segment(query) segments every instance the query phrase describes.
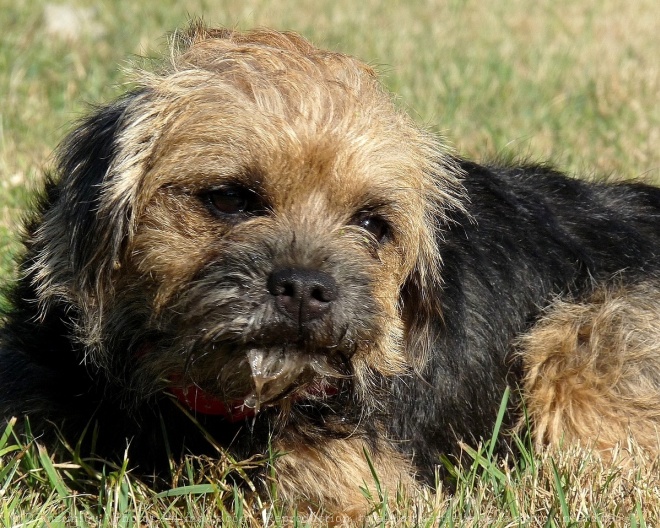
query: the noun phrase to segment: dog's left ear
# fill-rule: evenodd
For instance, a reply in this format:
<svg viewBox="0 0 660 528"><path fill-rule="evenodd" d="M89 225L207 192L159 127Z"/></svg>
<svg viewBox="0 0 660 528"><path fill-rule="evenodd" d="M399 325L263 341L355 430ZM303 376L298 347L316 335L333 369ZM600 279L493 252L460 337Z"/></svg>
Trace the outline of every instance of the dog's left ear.
<svg viewBox="0 0 660 528"><path fill-rule="evenodd" d="M139 110L139 100L145 96L145 91L135 91L108 105L98 109L69 134L58 149L57 164L53 174L48 175L45 197L42 201L41 213L29 243L33 252L30 272L41 303L47 303L59 299L69 303L93 302L100 290L105 290L113 269L119 261L134 213L130 193L123 199L116 199L110 191L127 166L122 140ZM135 159L131 168L137 172L140 159ZM139 186L139 177L133 177L133 186Z"/></svg>
<svg viewBox="0 0 660 528"><path fill-rule="evenodd" d="M426 365L433 349L439 332L442 318L441 297L441 286L437 277L437 270L421 268L436 264L422 258L417 267L408 278L401 291L402 316L405 326L405 337L406 359L409 364L416 372L421 373Z"/></svg>
<svg viewBox="0 0 660 528"><path fill-rule="evenodd" d="M427 175L426 206L425 218L415 266L401 290L401 312L405 327L406 359L416 372L421 373L427 363L439 337L443 331L443 304L442 259L441 250L444 232L457 218L468 217L464 205L466 197L461 180L463 174L456 161L451 155L441 155L435 158L432 168Z"/></svg>

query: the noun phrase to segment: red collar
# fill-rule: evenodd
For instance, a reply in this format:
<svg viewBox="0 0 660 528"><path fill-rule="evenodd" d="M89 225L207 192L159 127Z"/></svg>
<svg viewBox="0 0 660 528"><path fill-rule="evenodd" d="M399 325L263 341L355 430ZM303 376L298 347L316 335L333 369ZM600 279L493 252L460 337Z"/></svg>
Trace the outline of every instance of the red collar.
<svg viewBox="0 0 660 528"><path fill-rule="evenodd" d="M232 402L224 402L199 388L193 385L188 387L173 386L168 389L180 402L196 413L208 415L220 416L233 423L242 421L255 416L255 410L245 405L244 401L240 400Z"/></svg>
<svg viewBox="0 0 660 528"><path fill-rule="evenodd" d="M236 423L255 416L255 409L247 406L243 400L235 400L231 402L225 402L204 391L200 388L193 385L183 388L178 385L173 385L168 389L178 400L195 413L214 416L220 416L232 423ZM313 385L306 390L307 394L311 396L315 396L323 398L333 396L337 394L338 390L336 386L323 383L318 385Z"/></svg>

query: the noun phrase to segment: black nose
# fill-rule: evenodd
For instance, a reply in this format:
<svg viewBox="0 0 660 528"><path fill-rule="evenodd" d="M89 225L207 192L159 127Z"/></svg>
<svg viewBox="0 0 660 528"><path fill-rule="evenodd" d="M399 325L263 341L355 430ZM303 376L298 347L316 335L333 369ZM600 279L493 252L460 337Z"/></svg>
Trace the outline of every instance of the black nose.
<svg viewBox="0 0 660 528"><path fill-rule="evenodd" d="M304 323L320 317L329 310L331 304L337 297L337 286L333 277L326 273L307 269L295 268L287 268L273 271L269 277L267 283L268 290L275 298L275 303L278 309L284 314L300 323Z"/></svg>

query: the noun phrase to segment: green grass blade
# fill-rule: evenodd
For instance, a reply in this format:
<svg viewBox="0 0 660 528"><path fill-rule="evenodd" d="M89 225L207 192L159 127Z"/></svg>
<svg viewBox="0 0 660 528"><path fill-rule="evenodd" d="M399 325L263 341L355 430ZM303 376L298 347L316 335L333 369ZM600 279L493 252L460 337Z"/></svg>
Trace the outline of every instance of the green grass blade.
<svg viewBox="0 0 660 528"><path fill-rule="evenodd" d="M552 473L557 499L558 499L564 525L568 525L570 522L570 510L568 504L566 500L565 492L558 469L554 460L551 460Z"/></svg>
<svg viewBox="0 0 660 528"><path fill-rule="evenodd" d="M46 450L43 446L39 445L38 448L39 460L43 469L46 473L49 481L51 485L61 498L67 498L71 496L71 491L64 482L61 476L53 464Z"/></svg>
<svg viewBox="0 0 660 528"><path fill-rule="evenodd" d="M174 497L179 496L212 494L218 492L219 488L213 484L210 483L206 484L202 484L183 486L164 491L154 496L157 498Z"/></svg>
<svg viewBox="0 0 660 528"><path fill-rule="evenodd" d="M507 409L510 393L510 388L507 386L502 397L499 408L498 413L491 437L490 443L488 447L488 459L492 460L493 453L497 442Z"/></svg>

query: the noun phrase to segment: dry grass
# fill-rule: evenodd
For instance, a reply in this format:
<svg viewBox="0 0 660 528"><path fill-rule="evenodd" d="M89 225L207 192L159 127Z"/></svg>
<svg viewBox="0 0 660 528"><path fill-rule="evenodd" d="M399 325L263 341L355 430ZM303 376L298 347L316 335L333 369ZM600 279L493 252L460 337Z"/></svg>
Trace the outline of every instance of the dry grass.
<svg viewBox="0 0 660 528"><path fill-rule="evenodd" d="M207 23L245 28L260 25L297 30L320 45L354 54L380 67L387 83L420 120L443 132L462 154L478 158L514 154L535 159L552 159L567 172L645 178L660 183L660 38L660 4L655 0L540 0L536 2L517 0L376 1L322 0L306 4L285 0L127 0L92 2L69 0L67 6L87 9L85 23L57 29L52 22L56 16L46 0L0 0L0 243L5 248L0 259L1 275L11 276L15 225L26 202L26 190L37 182L54 146L89 102L106 101L126 89L121 66L133 55L156 56L165 49L164 32L185 24L190 15L203 15ZM453 496L442 491L396 513L382 508L375 497L373 525L470 526L640 526L659 523L660 497L658 463L638 458L604 467L587 452L531 453L525 448L517 463L508 465L481 454L456 473L458 489ZM9 437L0 442L0 526L59 525L126 526L259 525L279 526L296 523L278 508L256 505L224 485L223 472L238 470L229 460L211 465L189 460L170 484L171 493L159 495L130 475L126 468L106 468L104 473L72 454L56 467L45 452L18 444Z"/></svg>
<svg viewBox="0 0 660 528"><path fill-rule="evenodd" d="M263 462L258 460L235 462L223 455L214 460L190 458L174 469L164 491L156 491L131 475L126 460L122 466L102 466L96 461L80 459L72 448L67 456L59 454L57 461L38 444L23 445L5 438L0 443L3 464L0 468L1 521L6 526L84 526L216 526L237 527L323 526L344 520L330 515L297 512L278 502L252 497L248 470ZM575 526L653 526L660 517L660 465L632 447L617 453L606 463L589 450L575 446L562 450L533 453L523 446L521 455L514 462L489 456L487 446L477 450L466 448L463 466L452 468L455 491L451 493L441 486L436 494L428 490L420 497L398 497L395 506L388 506L386 497L370 496L373 514L363 522L365 526L509 527L514 526L544 527Z"/></svg>

